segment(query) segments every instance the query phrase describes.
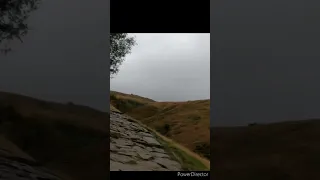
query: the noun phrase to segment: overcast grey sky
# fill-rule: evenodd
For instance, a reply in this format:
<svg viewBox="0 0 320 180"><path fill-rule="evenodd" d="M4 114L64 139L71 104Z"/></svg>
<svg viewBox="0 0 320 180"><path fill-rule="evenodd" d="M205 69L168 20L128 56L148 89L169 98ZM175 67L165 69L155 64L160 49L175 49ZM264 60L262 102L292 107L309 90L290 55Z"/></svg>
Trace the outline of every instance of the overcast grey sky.
<svg viewBox="0 0 320 180"><path fill-rule="evenodd" d="M320 118L320 49L320 1L314 0L264 0L260 1L252 0L225 0L211 3L211 38L212 90L213 108L211 112L213 125L245 125L251 122L265 123L288 120L301 120L309 118Z"/></svg>
<svg viewBox="0 0 320 180"><path fill-rule="evenodd" d="M153 99L157 101L181 101L203 99L210 99L210 34L150 34L128 34L136 37L137 45L132 48L132 53L128 55L123 63L120 67L119 73L112 79L110 84L111 90L135 94Z"/></svg>
<svg viewBox="0 0 320 180"><path fill-rule="evenodd" d="M0 53L0 91L6 91L20 93L29 96L62 102L72 101L76 103L107 111L108 110L109 72L109 49L108 44L109 34L109 2L104 0L49 0L41 2L39 9L30 14L29 23L30 30L22 44L20 42L12 44L13 51L6 56Z"/></svg>

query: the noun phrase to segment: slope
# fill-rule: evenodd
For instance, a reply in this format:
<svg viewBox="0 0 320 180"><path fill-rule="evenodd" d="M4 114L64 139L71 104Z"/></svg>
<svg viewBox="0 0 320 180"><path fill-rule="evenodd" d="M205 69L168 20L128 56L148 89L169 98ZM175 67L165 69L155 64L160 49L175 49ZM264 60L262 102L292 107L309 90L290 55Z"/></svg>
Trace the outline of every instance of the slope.
<svg viewBox="0 0 320 180"><path fill-rule="evenodd" d="M138 120L144 124L165 136L179 143L200 155L210 159L210 123L209 119L210 115L210 100L203 100L183 102L157 102L153 100L135 95L131 95L112 91L110 99L113 106L122 112L127 114Z"/></svg>
<svg viewBox="0 0 320 180"><path fill-rule="evenodd" d="M108 159L109 151L107 143L108 139L108 123L109 114L97 111L88 107L76 105L70 102L65 104L43 101L37 99L11 93L0 92L0 132L7 140L11 142L25 153L29 155L38 163L57 173L70 177L75 180L98 179L106 179L109 174L105 171L109 165ZM0 142L0 147L5 149L8 144Z"/></svg>
<svg viewBox="0 0 320 180"><path fill-rule="evenodd" d="M213 173L212 178L218 180L230 180L234 179L245 180L292 180L315 179L319 179L319 175L318 171L320 167L320 120L305 120L301 121L290 121L286 122L262 125L257 125L245 127L238 127L212 128L211 133L212 149L211 153L213 157L212 166Z"/></svg>

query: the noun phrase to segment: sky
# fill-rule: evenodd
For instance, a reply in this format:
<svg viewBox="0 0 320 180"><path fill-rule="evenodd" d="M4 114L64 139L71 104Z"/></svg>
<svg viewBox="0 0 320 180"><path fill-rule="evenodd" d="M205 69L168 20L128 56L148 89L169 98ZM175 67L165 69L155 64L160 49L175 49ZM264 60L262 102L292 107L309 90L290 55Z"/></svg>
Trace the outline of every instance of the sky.
<svg viewBox="0 0 320 180"><path fill-rule="evenodd" d="M251 122L263 123L278 122L288 120L300 120L320 117L320 73L319 69L320 65L320 10L319 12L320 2L315 0L265 0L261 1L251 0L226 0L211 3L211 79L212 87L211 96L213 107L211 111L211 125L216 126L227 126L246 125Z"/></svg>
<svg viewBox="0 0 320 180"><path fill-rule="evenodd" d="M139 34L128 34L136 38L137 45L132 48L132 53L126 56L125 60L121 66L119 73L112 78L110 82L110 89L116 91L143 96L158 101L183 101L205 99L210 99L210 34L154 34L150 33L146 34Z"/></svg>
<svg viewBox="0 0 320 180"><path fill-rule="evenodd" d="M108 20L109 14L109 2L102 0L92 0L88 1L84 0L52 0L50 1L42 1L38 10L31 13L28 22L30 29L29 33L23 39L24 43L14 42L12 44L13 51L6 56L0 53L0 91L12 92L34 97L47 100L61 102L67 102L71 101L77 104L81 104L105 111L109 109L108 95L109 87L109 52L108 41L109 24Z"/></svg>

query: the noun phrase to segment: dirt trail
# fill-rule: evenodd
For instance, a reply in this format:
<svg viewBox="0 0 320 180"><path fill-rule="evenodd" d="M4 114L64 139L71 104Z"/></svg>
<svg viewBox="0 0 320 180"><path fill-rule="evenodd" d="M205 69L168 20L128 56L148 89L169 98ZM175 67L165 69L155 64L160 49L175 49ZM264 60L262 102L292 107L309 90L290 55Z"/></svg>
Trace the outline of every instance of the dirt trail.
<svg viewBox="0 0 320 180"><path fill-rule="evenodd" d="M172 159L164 149L164 148L156 139L152 133L137 123L131 118L125 115L114 112L110 112L110 171L177 171L182 170L181 165L176 161Z"/></svg>

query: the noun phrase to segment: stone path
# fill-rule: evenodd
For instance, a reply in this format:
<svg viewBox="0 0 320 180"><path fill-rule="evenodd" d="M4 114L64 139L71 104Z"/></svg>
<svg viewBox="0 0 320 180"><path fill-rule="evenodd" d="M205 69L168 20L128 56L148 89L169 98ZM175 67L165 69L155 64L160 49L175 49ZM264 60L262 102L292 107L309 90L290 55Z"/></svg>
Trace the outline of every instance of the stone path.
<svg viewBox="0 0 320 180"><path fill-rule="evenodd" d="M9 159L11 158L0 157L0 179L3 180L63 180L53 175L43 168L26 164L15 160Z"/></svg>
<svg viewBox="0 0 320 180"><path fill-rule="evenodd" d="M181 165L176 161L170 158L170 156L165 151L163 147L156 139L153 134L143 127L134 121L129 117L125 115L114 112L110 112L110 171L178 171L182 170Z"/></svg>

